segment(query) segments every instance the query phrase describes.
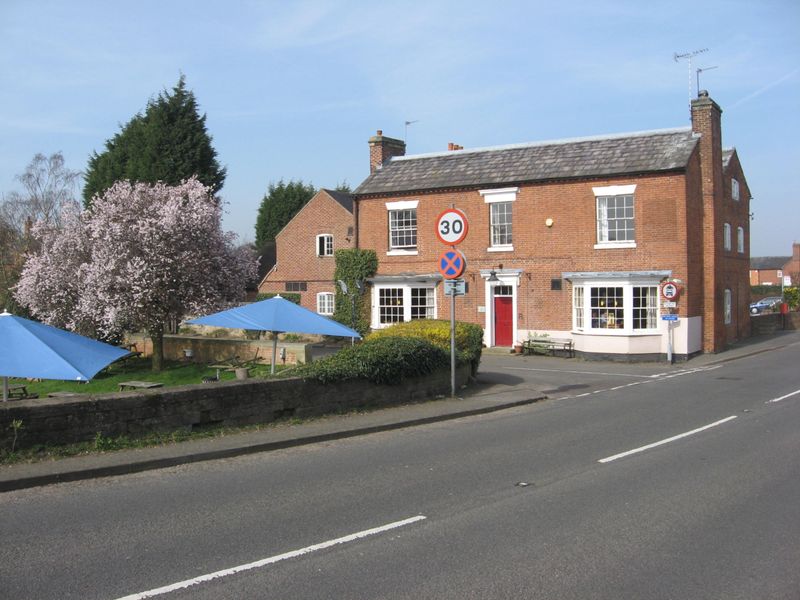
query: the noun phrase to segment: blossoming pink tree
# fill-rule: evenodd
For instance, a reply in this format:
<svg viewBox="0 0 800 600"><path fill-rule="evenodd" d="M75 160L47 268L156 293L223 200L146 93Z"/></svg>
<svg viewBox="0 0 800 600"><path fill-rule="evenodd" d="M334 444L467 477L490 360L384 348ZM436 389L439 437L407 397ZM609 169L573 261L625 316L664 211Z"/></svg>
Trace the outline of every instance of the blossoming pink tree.
<svg viewBox="0 0 800 600"><path fill-rule="evenodd" d="M256 276L257 261L251 252L234 246L235 234L221 231L221 204L211 191L194 178L178 185L119 182L94 199L90 209L65 215L60 232L40 226L33 231L41 240L41 250L27 259L15 295L34 315L51 324L104 337L114 337L125 331L146 329L153 342L153 370L161 370L163 363L163 336L166 324L170 319L181 320L186 314L202 314L244 298L245 283Z"/></svg>

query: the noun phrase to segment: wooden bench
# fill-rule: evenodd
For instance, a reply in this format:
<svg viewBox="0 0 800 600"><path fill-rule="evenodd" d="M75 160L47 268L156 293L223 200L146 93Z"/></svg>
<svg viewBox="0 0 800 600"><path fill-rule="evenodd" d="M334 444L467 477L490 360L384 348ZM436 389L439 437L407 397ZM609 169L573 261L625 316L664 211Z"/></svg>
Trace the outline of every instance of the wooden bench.
<svg viewBox="0 0 800 600"><path fill-rule="evenodd" d="M554 357L558 351L569 357L574 357L574 346L573 341L569 339L549 338L531 338L523 342L523 354L548 354Z"/></svg>
<svg viewBox="0 0 800 600"><path fill-rule="evenodd" d="M127 389L148 389L162 387L163 383L158 382L146 381L129 381L125 382L119 382L119 391L124 391Z"/></svg>

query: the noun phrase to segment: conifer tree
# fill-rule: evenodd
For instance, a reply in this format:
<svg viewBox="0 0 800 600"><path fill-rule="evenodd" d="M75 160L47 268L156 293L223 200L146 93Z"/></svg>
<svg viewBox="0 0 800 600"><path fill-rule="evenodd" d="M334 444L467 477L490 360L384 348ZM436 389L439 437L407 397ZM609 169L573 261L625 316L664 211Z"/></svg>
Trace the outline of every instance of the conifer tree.
<svg viewBox="0 0 800 600"><path fill-rule="evenodd" d="M209 186L216 194L222 188L227 170L219 165L216 152L212 146L212 139L206 129L206 115L199 115L197 102L193 93L186 88L185 78L183 74L171 92L165 91L149 101L144 114L138 113L112 138L106 141L105 149L100 155L96 152L90 157L83 194L84 204L88 207L93 197L109 188L116 182L122 180L152 183L160 182L170 185L178 185L183 181L195 176L204 185Z"/></svg>

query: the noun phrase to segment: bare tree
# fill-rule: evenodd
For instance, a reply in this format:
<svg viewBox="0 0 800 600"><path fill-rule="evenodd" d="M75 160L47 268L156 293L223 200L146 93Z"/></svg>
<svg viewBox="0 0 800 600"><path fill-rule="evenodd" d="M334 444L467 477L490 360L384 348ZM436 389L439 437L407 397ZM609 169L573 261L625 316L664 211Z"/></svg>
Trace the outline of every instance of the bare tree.
<svg viewBox="0 0 800 600"><path fill-rule="evenodd" d="M40 153L36 154L23 173L17 176L16 180L21 183L24 191L13 191L4 195L0 201L0 308L8 308L17 312L19 308L9 291L17 282L24 259L25 253L31 249L32 238L30 232L33 224L40 222L49 227L61 228L63 211L68 207L79 206L75 197L75 187L81 172L66 169L64 157L60 151L48 157Z"/></svg>
<svg viewBox="0 0 800 600"><path fill-rule="evenodd" d="M7 194L0 210L2 211L1 219L23 236L33 223L40 222L59 228L61 223L61 214L66 207L77 203L75 196L75 186L82 172L66 169L64 157L60 151L47 157L40 153L36 154L23 173L15 177L23 186L24 192L13 191Z"/></svg>

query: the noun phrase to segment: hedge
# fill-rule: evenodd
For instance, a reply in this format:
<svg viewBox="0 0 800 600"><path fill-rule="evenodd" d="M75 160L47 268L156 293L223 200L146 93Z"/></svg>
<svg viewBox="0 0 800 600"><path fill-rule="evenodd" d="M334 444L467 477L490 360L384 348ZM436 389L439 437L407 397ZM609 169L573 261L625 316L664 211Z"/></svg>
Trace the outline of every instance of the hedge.
<svg viewBox="0 0 800 600"><path fill-rule="evenodd" d="M429 374L448 367L450 363L449 354L439 347L424 339L416 337L395 337L383 336L369 339L355 346L344 348L335 354L284 372L288 376L294 376L326 383L351 379L364 379L377 384L399 384L406 378Z"/></svg>

